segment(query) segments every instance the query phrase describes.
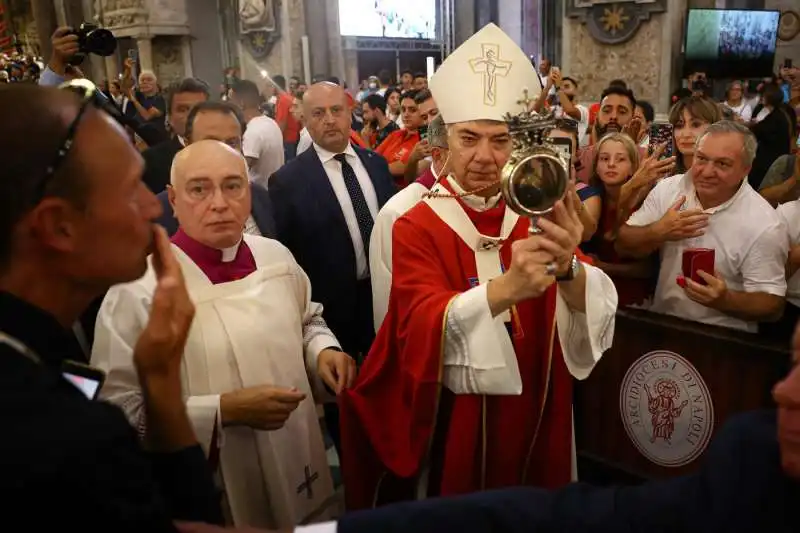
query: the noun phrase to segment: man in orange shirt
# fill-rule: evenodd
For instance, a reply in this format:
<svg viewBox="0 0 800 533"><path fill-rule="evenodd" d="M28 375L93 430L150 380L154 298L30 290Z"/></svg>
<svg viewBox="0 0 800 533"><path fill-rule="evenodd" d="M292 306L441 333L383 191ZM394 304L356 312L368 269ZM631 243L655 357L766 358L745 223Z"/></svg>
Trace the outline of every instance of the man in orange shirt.
<svg viewBox="0 0 800 533"><path fill-rule="evenodd" d="M280 88L277 97L275 119L281 129L283 136L285 161L288 161L296 156L297 147L300 135L301 128L300 124L291 112L294 100L293 95L286 90L286 81L283 75L278 75L273 78L274 83Z"/></svg>
<svg viewBox="0 0 800 533"><path fill-rule="evenodd" d="M376 152L384 157L389 164L389 168L398 189L404 188L408 183L404 177L407 163L413 149L420 139L419 128L425 124L418 106L415 101L416 91L412 90L402 95L401 106L402 119L404 127L388 136L384 142L377 147Z"/></svg>

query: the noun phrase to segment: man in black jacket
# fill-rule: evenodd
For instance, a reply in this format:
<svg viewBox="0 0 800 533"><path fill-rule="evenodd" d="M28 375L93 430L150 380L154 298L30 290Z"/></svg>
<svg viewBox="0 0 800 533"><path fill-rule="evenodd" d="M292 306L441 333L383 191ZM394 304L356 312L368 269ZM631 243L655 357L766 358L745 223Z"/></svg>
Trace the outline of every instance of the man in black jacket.
<svg viewBox="0 0 800 533"><path fill-rule="evenodd" d="M0 441L0 494L4 524L14 530L40 531L73 530L85 532L175 532L174 519L221 523L221 510L209 470L186 413L181 392L180 372L183 347L194 312L164 230L150 224L161 212L156 198L141 182L143 163L121 127L95 105L90 90L78 98L70 92L19 84L0 89L0 116L4 117L0 146L4 169L0 176L0 417L3 421L3 437ZM135 358L148 414L148 433L142 444L121 411L105 403L92 401L63 377L65 361L82 357L69 329L90 301L114 284L136 279L145 272L150 245L160 278L149 323L137 344Z"/></svg>
<svg viewBox="0 0 800 533"><path fill-rule="evenodd" d="M162 192L169 183L172 162L176 154L186 145L185 132L187 118L192 108L198 103L208 101L210 92L208 86L204 81L194 78L185 78L168 89L166 102L168 111L166 120L174 134L172 138L146 150L142 154L145 161L145 171L142 179L151 191L155 194Z"/></svg>

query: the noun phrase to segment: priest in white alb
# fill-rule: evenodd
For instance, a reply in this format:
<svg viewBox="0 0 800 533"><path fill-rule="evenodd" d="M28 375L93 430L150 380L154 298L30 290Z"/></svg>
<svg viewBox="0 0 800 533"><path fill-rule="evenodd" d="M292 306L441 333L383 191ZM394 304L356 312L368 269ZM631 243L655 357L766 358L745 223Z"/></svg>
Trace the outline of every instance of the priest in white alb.
<svg viewBox="0 0 800 533"><path fill-rule="evenodd" d="M529 235L530 221L509 209L500 192L501 171L511 155L512 143L505 116L526 110L525 93L534 98L540 83L528 57L496 26L491 23L466 41L445 60L429 84L448 129L449 171L423 200L395 222L393 231L392 280L388 313L354 386L341 394L342 463L348 508L354 509L405 499L452 495L515 485L558 487L575 478L572 412L572 379L585 379L612 341L617 303L615 285L602 271L586 263L577 248L582 236L578 199L572 184L551 215L536 220L542 234Z"/></svg>
<svg viewBox="0 0 800 533"><path fill-rule="evenodd" d="M446 126L440 114L431 121L428 127L428 143L431 148L431 166L422 173L419 178L398 192L386 202L377 215L370 239L369 250L369 260L373 300L373 319L377 333L387 312L392 279L392 232L395 221L420 201L427 192L433 187L445 170L448 162L449 152L447 145L447 135Z"/></svg>
<svg viewBox="0 0 800 533"><path fill-rule="evenodd" d="M325 385L338 394L355 379L355 362L343 352L322 318L322 307L310 300L310 282L289 251L275 240L242 234L250 211L250 191L246 162L242 155L221 142L199 141L179 152L173 163L169 198L181 228L171 240L197 312L184 351L183 388L189 413L199 439L219 477L229 521L238 526L283 528L331 517L336 501L314 399L324 394ZM151 267L141 280L112 288L105 298L97 319L92 364L108 372L101 397L120 406L143 435L147 422L132 357L133 349L146 322L156 280Z"/></svg>

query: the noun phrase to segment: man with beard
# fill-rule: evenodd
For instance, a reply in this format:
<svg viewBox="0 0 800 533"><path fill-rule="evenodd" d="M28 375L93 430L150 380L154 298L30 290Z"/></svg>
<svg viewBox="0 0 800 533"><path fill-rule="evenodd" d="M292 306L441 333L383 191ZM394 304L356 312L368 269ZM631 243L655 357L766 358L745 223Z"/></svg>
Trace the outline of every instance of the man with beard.
<svg viewBox="0 0 800 533"><path fill-rule="evenodd" d="M592 163L594 159L594 144L608 133L622 132L628 134L636 141L638 132L642 125L640 119L634 119L634 114L636 107L636 100L631 90L616 85L607 87L602 93L600 109L591 131L591 138L590 145L580 150L578 154L578 160L576 164L576 176L579 181L588 182L591 176L592 168Z"/></svg>
<svg viewBox="0 0 800 533"><path fill-rule="evenodd" d="M370 94L364 100L362 104L362 112L364 123L364 127L361 132L361 138L368 146L368 148L373 149L378 146L393 132L399 129L398 125L387 117L386 112L387 103L384 97L378 94Z"/></svg>

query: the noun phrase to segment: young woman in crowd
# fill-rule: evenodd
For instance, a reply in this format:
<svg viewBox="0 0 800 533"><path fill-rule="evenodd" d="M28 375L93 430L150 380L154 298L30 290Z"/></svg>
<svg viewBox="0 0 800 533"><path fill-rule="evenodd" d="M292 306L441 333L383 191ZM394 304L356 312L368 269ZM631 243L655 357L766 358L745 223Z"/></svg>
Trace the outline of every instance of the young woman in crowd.
<svg viewBox="0 0 800 533"><path fill-rule="evenodd" d="M629 260L620 258L615 250L615 241L618 228L623 221L620 217L619 200L624 187L634 176L641 180L638 148L628 135L620 133L612 133L603 137L597 144L590 187L599 193L601 206L597 229L592 238L581 246L583 251L594 258L594 264L608 274L616 285L620 306L643 305L652 292L654 279L654 261L650 258L639 260ZM649 166L642 169L642 172L653 173L654 163L661 163L656 158L648 158Z"/></svg>

